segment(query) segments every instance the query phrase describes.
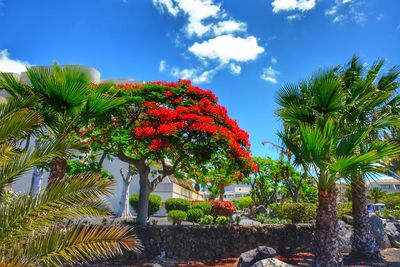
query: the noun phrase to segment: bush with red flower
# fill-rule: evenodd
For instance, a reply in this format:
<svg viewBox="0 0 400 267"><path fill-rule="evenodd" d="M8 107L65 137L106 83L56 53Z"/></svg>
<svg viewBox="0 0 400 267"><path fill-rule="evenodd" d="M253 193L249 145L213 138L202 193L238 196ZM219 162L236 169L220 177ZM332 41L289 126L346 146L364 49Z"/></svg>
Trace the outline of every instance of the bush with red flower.
<svg viewBox="0 0 400 267"><path fill-rule="evenodd" d="M231 217L232 215L236 210L235 206L232 202L219 200L211 200L210 202L212 206L212 215L215 216L220 216Z"/></svg>

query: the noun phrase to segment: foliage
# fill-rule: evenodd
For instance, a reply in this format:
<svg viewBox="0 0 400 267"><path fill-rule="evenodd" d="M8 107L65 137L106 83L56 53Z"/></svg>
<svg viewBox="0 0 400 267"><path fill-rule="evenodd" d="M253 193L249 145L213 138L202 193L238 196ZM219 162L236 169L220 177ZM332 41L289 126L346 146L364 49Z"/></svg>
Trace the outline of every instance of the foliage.
<svg viewBox="0 0 400 267"><path fill-rule="evenodd" d="M227 217L223 216L218 216L215 221L216 224L220 225L224 225L228 224L228 220Z"/></svg>
<svg viewBox="0 0 400 267"><path fill-rule="evenodd" d="M210 215L208 215L204 216L200 221L200 224L206 225L210 225L214 223L214 217Z"/></svg>
<svg viewBox="0 0 400 267"><path fill-rule="evenodd" d="M11 189L8 190L3 192L0 192L0 202L1 204L6 205L12 203L18 196L18 194L16 193Z"/></svg>
<svg viewBox="0 0 400 267"><path fill-rule="evenodd" d="M165 203L165 207L167 211L175 210L179 210L187 212L188 211L190 207L190 203L187 199L177 198L168 198Z"/></svg>
<svg viewBox="0 0 400 267"><path fill-rule="evenodd" d="M337 204L337 217L339 218L343 218L344 215L352 215L352 202L350 201L348 202L341 202Z"/></svg>
<svg viewBox="0 0 400 267"><path fill-rule="evenodd" d="M394 219L399 220L400 218L400 210L396 209L394 210L384 209L382 212L382 217L385 218L390 219Z"/></svg>
<svg viewBox="0 0 400 267"><path fill-rule="evenodd" d="M254 207L254 203L253 199L249 196L247 197L243 197L238 200L238 205L239 209L252 209L250 208Z"/></svg>
<svg viewBox="0 0 400 267"><path fill-rule="evenodd" d="M103 177L107 177L109 179L114 179L114 178L107 170L103 169L99 162L96 159L96 155L94 154L88 154L84 156L80 155L76 156L77 159L71 160L67 160L67 174L70 175L74 175L80 173L89 172L93 172L100 173Z"/></svg>
<svg viewBox="0 0 400 267"><path fill-rule="evenodd" d="M212 206L209 202L205 201L195 201L191 203L191 208L194 209L201 209L203 211L204 215L209 215L211 214Z"/></svg>
<svg viewBox="0 0 400 267"><path fill-rule="evenodd" d="M315 219L316 213L316 205L311 203L286 203L282 204L275 203L268 206L280 219L284 219L289 220L293 223L307 223L311 220Z"/></svg>
<svg viewBox="0 0 400 267"><path fill-rule="evenodd" d="M162 198L159 196L150 194L148 204L148 217L149 217L155 214L156 212L160 210L162 202ZM134 194L130 196L129 201L130 204L133 209L138 213L139 209L139 196L138 194Z"/></svg>
<svg viewBox="0 0 400 267"><path fill-rule="evenodd" d="M212 206L212 212L211 212L213 216L223 216L230 217L236 209L233 203L228 201L220 201L212 200L210 202Z"/></svg>
<svg viewBox="0 0 400 267"><path fill-rule="evenodd" d="M261 213L256 215L256 221L257 221L263 224L286 224L290 223L290 221L285 219L270 217L266 214L265 213Z"/></svg>
<svg viewBox="0 0 400 267"><path fill-rule="evenodd" d="M383 198L385 197L386 193L379 188L377 187L373 188L371 188L369 194L370 192L370 199L373 200L374 203L380 203Z"/></svg>
<svg viewBox="0 0 400 267"><path fill-rule="evenodd" d="M203 218L204 214L202 210L198 208L191 208L193 209L189 209L187 213L187 220L194 223L197 223Z"/></svg>
<svg viewBox="0 0 400 267"><path fill-rule="evenodd" d="M238 226L239 225L242 219L240 215L236 215L235 218L235 222Z"/></svg>
<svg viewBox="0 0 400 267"><path fill-rule="evenodd" d="M179 225L184 221L187 219L187 213L185 211L179 210L171 210L169 211L168 212L168 220L173 222L174 225Z"/></svg>
<svg viewBox="0 0 400 267"><path fill-rule="evenodd" d="M395 209L396 207L396 206L400 205L400 193L390 193L385 195L382 201L387 209Z"/></svg>

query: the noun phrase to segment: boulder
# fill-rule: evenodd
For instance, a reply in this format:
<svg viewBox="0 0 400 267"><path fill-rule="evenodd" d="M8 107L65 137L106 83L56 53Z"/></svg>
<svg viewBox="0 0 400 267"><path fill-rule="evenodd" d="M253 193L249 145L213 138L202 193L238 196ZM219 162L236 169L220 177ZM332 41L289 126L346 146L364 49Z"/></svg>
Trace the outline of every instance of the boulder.
<svg viewBox="0 0 400 267"><path fill-rule="evenodd" d="M265 246L260 246L255 249L250 250L245 252L241 254L239 258L238 267L250 267L257 262L264 259L272 258L276 256L276 252L273 248Z"/></svg>
<svg viewBox="0 0 400 267"><path fill-rule="evenodd" d="M338 236L340 252L343 253L350 253L351 251L351 247L352 245L351 240L353 229L353 228L351 225L347 224L343 221L339 220L339 236Z"/></svg>
<svg viewBox="0 0 400 267"><path fill-rule="evenodd" d="M390 242L390 245L395 248L400 248L400 223L386 222L385 227L385 232Z"/></svg>
<svg viewBox="0 0 400 267"><path fill-rule="evenodd" d="M343 215L342 218L344 222L348 224L353 225L353 217L349 215Z"/></svg>
<svg viewBox="0 0 400 267"><path fill-rule="evenodd" d="M381 249L385 249L391 246L390 245L390 244L384 229L384 226L382 221L379 217L375 215L371 215L370 218L370 222L373 234L374 234L375 238L379 245Z"/></svg>
<svg viewBox="0 0 400 267"><path fill-rule="evenodd" d="M277 259L273 258L269 258L257 262L250 267L292 267L293 265L288 264Z"/></svg>

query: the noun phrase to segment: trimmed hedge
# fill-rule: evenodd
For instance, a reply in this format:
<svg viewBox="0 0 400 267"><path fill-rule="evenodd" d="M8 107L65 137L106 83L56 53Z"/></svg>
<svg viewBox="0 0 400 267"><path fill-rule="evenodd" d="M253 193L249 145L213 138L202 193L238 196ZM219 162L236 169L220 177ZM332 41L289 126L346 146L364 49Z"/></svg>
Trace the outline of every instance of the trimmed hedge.
<svg viewBox="0 0 400 267"><path fill-rule="evenodd" d="M190 207L190 203L187 199L177 198L170 198L166 200L165 207L167 211L178 210L186 212L188 211Z"/></svg>
<svg viewBox="0 0 400 267"><path fill-rule="evenodd" d="M200 224L209 225L213 224L214 220L213 216L209 215L204 216L201 220L200 223Z"/></svg>
<svg viewBox="0 0 400 267"><path fill-rule="evenodd" d="M203 211L200 209L196 208L194 209L190 209L187 213L187 220L194 223L198 223L204 215Z"/></svg>
<svg viewBox="0 0 400 267"><path fill-rule="evenodd" d="M276 214L278 218L282 219L291 220L292 223L308 223L316 217L316 212L317 208L315 204L309 203L287 203L281 204L276 203L269 205L269 208Z"/></svg>
<svg viewBox="0 0 400 267"><path fill-rule="evenodd" d="M245 197L243 197L239 199L237 204L239 209L251 209L254 205L254 200L249 196Z"/></svg>
<svg viewBox="0 0 400 267"><path fill-rule="evenodd" d="M162 198L160 196L156 195L151 195L149 196L149 200L148 217L149 217L153 215L158 211L160 210L162 202ZM138 213L139 208L139 196L138 194L134 194L130 196L129 201L130 204L133 209Z"/></svg>
<svg viewBox="0 0 400 267"><path fill-rule="evenodd" d="M220 216L216 218L215 223L219 225L224 225L228 224L228 221L226 217L224 216Z"/></svg>
<svg viewBox="0 0 400 267"><path fill-rule="evenodd" d="M205 201L194 201L196 202L192 202L191 207L193 209L201 209L203 211L204 215L209 215L211 214L212 206L209 202Z"/></svg>
<svg viewBox="0 0 400 267"><path fill-rule="evenodd" d="M177 210L172 210L168 212L168 220L173 222L173 225L179 225L184 221L187 219L187 213L185 211Z"/></svg>

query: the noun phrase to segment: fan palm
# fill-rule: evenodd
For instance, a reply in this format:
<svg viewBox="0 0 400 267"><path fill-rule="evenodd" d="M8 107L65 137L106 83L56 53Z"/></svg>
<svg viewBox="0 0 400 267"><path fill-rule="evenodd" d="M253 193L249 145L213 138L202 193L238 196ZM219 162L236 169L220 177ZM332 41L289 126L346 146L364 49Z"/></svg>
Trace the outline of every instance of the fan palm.
<svg viewBox="0 0 400 267"><path fill-rule="evenodd" d="M50 134L52 140L61 139L65 140L66 148L62 154L52 159L51 162L49 181L55 181L64 177L67 165L67 149L81 148L81 145L75 133L81 125L84 125L87 120L93 117L102 115L124 102L104 92L113 85L108 83L93 86L87 74L78 67L72 66L67 66L61 67L55 64L52 68L46 67L35 67L27 69L30 85L23 84L16 80L14 76L7 74L1 74L0 79L0 86L12 95L29 96L34 96L40 99L35 106L35 110L42 115L47 130L46 136Z"/></svg>
<svg viewBox="0 0 400 267"><path fill-rule="evenodd" d="M0 203L0 261L3 266L59 266L63 264L81 264L89 261L107 258L122 253L122 249L137 251L140 247L140 243L131 233L130 227L116 226L83 225L70 220L84 216L102 216L110 214L106 204L102 201L102 197L111 193L112 182L98 175L92 174L82 174L68 178L66 177L46 191L35 196L23 195L18 195L13 201ZM18 96L8 99L7 103L0 104L0 192L33 166L61 154L65 147L63 140L52 143L44 143L34 149L22 150L18 148L17 141L27 132L39 127L43 117L28 108L30 99L22 99Z"/></svg>
<svg viewBox="0 0 400 267"><path fill-rule="evenodd" d="M340 71L339 76L342 81L342 85L346 94L345 100L344 111L341 117L341 128L345 134L352 131L353 128L372 127L373 129L363 143L360 144L358 153L363 153L364 150L368 150L371 143L384 142L380 136L392 128L399 125L398 116L391 114L392 109L387 108L389 102L393 102L393 97L398 86L397 79L400 73L398 68L394 68L384 75L379 75L384 64L383 60L377 60L367 71L358 57L353 57L344 69ZM352 206L353 224L354 228L352 243L352 252L353 256L359 256L363 258L379 257L379 246L374 237L369 221L369 214L367 209L366 186L365 181L371 173L369 171L370 166L361 166L350 175L352 191ZM384 160L390 160L395 158L381 151L381 158L376 163L383 164ZM382 168L381 172L385 172Z"/></svg>
<svg viewBox="0 0 400 267"><path fill-rule="evenodd" d="M370 198L374 203L378 203L382 200L385 195L386 195L384 191L383 191L379 188L375 187L375 188L370 189Z"/></svg>
<svg viewBox="0 0 400 267"><path fill-rule="evenodd" d="M381 170L373 164L380 161L384 156L392 156L399 153L398 147L391 143L379 144L372 144L359 153L361 144L365 141L372 131L372 127L354 127L344 134L341 121L346 101L346 92L342 86L342 81L337 75L338 68L334 68L316 73L310 81L304 81L296 85L289 85L282 88L278 95L278 103L281 107L277 112L278 116L284 121L285 128L296 127L298 134L298 141L294 147L290 148L294 155L300 155L307 167L316 178L318 189L318 208L316 221L315 246L316 251L315 266L335 266L340 265L342 261L338 244L338 223L336 215L336 202L337 196L336 181L342 177L347 178L362 166L372 174Z"/></svg>

